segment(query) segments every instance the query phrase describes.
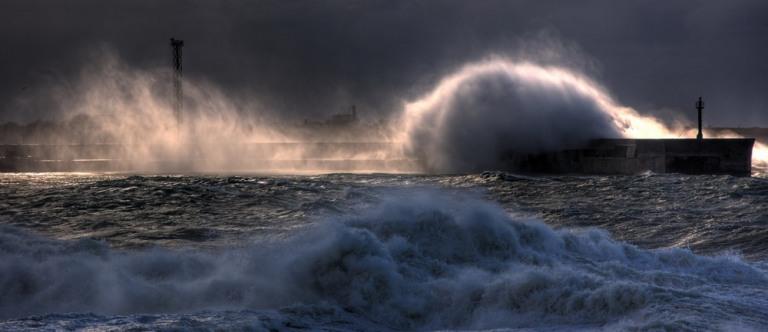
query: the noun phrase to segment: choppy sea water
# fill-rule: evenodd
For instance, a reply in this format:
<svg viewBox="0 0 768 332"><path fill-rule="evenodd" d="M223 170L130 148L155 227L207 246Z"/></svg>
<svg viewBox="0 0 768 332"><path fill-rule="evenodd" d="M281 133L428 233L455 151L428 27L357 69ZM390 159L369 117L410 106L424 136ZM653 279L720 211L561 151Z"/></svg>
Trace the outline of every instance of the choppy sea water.
<svg viewBox="0 0 768 332"><path fill-rule="evenodd" d="M757 177L659 175L650 173L636 176L530 177L496 172L459 176L376 175L270 176L217 176L213 175L133 176L114 174L0 174L0 330L74 329L115 330L319 330L342 331L373 330L696 330L768 330L768 179Z"/></svg>

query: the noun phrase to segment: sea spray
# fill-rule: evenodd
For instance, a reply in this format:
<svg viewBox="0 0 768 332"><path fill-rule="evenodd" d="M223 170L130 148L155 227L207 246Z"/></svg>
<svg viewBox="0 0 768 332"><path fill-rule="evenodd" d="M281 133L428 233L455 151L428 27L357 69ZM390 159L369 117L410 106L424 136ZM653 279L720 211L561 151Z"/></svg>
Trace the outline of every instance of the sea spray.
<svg viewBox="0 0 768 332"><path fill-rule="evenodd" d="M438 173L473 172L491 169L512 169L507 159L511 153L557 152L567 149L584 147L589 140L599 138L695 138L695 130L686 128L686 124L672 121L665 122L651 116L642 115L635 109L622 105L614 99L606 88L582 73L562 66L542 65L527 59L512 59L496 56L467 64L445 77L429 92L405 104L402 119L401 139L410 155L419 160L426 171ZM768 149L763 142L756 142L753 154L753 163L761 168L768 164ZM734 133L715 136L705 131L705 137L740 137Z"/></svg>
<svg viewBox="0 0 768 332"><path fill-rule="evenodd" d="M202 171L215 172L260 170L285 173L318 172L334 170L365 171L371 168L378 171L397 172L410 168L397 163L403 159L399 146L391 142L387 128L382 124L358 123L347 125L324 121L289 118L279 111L267 108L255 96L237 97L205 79L193 76L184 78L183 111L177 116L170 89L171 72L163 69L142 69L129 66L116 54L105 50L83 67L80 77L71 84L67 93L49 93L61 110L57 116L61 121L48 123L45 130L36 129L40 125L32 124L19 131L17 135L0 133L0 142L14 144L56 145L46 148L58 153L45 152L36 158L55 160L61 158L110 160L109 171ZM305 166L302 161L318 166ZM348 161L340 167L338 161Z"/></svg>
<svg viewBox="0 0 768 332"><path fill-rule="evenodd" d="M107 52L82 69L82 74L68 93L50 93L63 110L60 115L67 121L44 130L31 125L22 130L24 134L5 137L6 143L78 145L108 144L86 154L87 158L119 160L116 170L243 171L259 169L284 173L350 171L451 173L514 168L506 159L513 153L534 153L582 147L589 139L610 137L653 138L695 137L695 133L679 123L666 123L620 104L609 92L590 77L565 67L538 64L534 61L493 57L469 63L443 78L427 94L380 115L379 123L351 128L321 125L298 124L297 119L282 119L280 111L265 108L256 97L235 98L209 82L191 77L185 79L184 121L178 123L168 98L169 72L162 70L145 70L128 67L117 55ZM768 163L768 149L763 142L756 142L752 161L756 169L764 169ZM59 148L63 155L81 155L77 147ZM319 142L344 143L323 145L311 144ZM722 134L721 137L739 137L734 134ZM714 137L705 130L705 137Z"/></svg>
<svg viewBox="0 0 768 332"><path fill-rule="evenodd" d="M427 189L396 193L365 213L334 217L298 232L288 238L257 242L243 247L207 251L152 249L128 251L111 249L95 240L61 241L43 239L12 227L0 227L0 317L5 319L55 313L139 314L188 313L204 310L269 310L297 306L328 306L379 326L401 329L544 327L571 324L594 326L630 321L634 325L654 324L656 315L674 307L676 315L670 324L702 325L699 309L725 306L767 312L768 308L754 306L748 298L720 298L720 290L748 289L763 295L768 289L766 273L734 257L703 257L682 249L644 250L615 240L600 230L555 230L535 220L513 218L497 205L471 197ZM720 310L711 309L711 320L727 319Z"/></svg>
<svg viewBox="0 0 768 332"><path fill-rule="evenodd" d="M591 94L579 89L578 82L560 79L556 71L562 69L541 67L530 63L516 63L499 60L470 64L444 79L428 95L405 106L404 132L407 149L432 172L462 172L504 168L503 157L508 152L528 153L545 152L582 147L591 139L599 137L620 137L620 131L613 126L611 118L602 109L603 105Z"/></svg>

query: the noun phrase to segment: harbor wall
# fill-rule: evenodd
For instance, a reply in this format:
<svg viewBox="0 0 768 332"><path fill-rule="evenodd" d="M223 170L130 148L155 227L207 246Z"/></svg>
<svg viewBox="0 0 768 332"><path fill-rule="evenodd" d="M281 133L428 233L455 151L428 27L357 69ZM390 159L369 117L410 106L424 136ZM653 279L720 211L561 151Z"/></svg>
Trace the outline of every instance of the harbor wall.
<svg viewBox="0 0 768 332"><path fill-rule="evenodd" d="M584 148L552 152L523 154L512 152L502 156L505 171L548 174L635 174L647 171L660 173L711 174L727 174L737 176L750 176L752 151L755 139L594 139ZM418 161L388 154L398 148L392 143L256 143L228 146L223 146L219 149L228 155L238 155L238 159L227 164L228 170L245 171L277 170L294 171L309 170L343 172L348 171L378 171L419 172ZM0 145L0 172L102 171L196 171L191 165L206 165L205 155L195 154L195 146L182 147L190 153L182 159L160 158L153 160L135 160L131 155L129 146L114 144L95 144L91 145ZM207 171L221 171L218 164Z"/></svg>
<svg viewBox="0 0 768 332"><path fill-rule="evenodd" d="M737 176L751 176L751 162L754 139L750 138L738 139L597 139L590 142L586 148L545 153L520 155L512 153L508 157L508 167L526 172L539 173L611 174L634 174L646 171L662 173L707 174L727 174Z"/></svg>

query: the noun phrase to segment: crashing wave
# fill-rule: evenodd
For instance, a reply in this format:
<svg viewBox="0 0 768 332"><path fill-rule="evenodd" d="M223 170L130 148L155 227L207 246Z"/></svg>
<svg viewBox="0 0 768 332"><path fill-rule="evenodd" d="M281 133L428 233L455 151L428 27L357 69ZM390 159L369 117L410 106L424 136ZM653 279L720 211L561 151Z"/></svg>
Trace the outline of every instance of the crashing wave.
<svg viewBox="0 0 768 332"><path fill-rule="evenodd" d="M604 232L596 230L555 230L535 220L516 220L495 204L461 196L429 191L394 197L365 214L327 220L286 239L264 241L241 248L209 251L154 249L120 252L93 240L59 241L44 239L12 227L0 227L0 318L7 319L53 313L139 314L188 313L209 310L272 310L293 306L329 306L384 327L400 329L539 327L566 324L604 325L657 319L666 306L674 306L677 315L673 321L686 321L683 313L687 305L694 316L703 301L721 301L723 305L740 306L765 313L768 309L737 299L718 299L716 290L748 288L766 295L768 282L765 272L734 257L704 257L682 249L645 250L613 240ZM696 324L697 317L685 324Z"/></svg>

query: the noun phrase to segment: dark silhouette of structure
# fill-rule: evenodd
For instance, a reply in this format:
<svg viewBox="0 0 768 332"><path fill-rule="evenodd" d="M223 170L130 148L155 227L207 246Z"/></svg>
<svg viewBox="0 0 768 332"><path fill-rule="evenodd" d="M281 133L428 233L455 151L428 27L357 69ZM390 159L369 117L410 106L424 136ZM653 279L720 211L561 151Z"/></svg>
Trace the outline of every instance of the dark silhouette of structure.
<svg viewBox="0 0 768 332"><path fill-rule="evenodd" d="M357 114L356 105L351 105L349 113L345 112L334 114L328 119L324 121L317 121L306 119L304 121L304 127L331 127L335 128L342 127L349 127L354 126L359 124L359 120Z"/></svg>
<svg viewBox="0 0 768 332"><path fill-rule="evenodd" d="M742 138L722 139L718 138L699 139L597 139L590 141L584 148L538 153L510 153L505 158L508 165L505 169L535 173L607 174L637 174L647 170L658 173L707 174L727 174L735 176L750 176L752 172L751 161L755 138Z"/></svg>
<svg viewBox="0 0 768 332"><path fill-rule="evenodd" d="M699 98L695 105L697 110L698 110L698 129L697 140L700 140L699 141L703 139L702 128L702 111L704 107L704 103L701 97L699 97Z"/></svg>
<svg viewBox="0 0 768 332"><path fill-rule="evenodd" d="M328 124L333 125L339 126L350 125L357 123L358 119L357 117L356 106L352 105L350 109L350 113L344 113L334 114L327 122Z"/></svg>
<svg viewBox="0 0 768 332"><path fill-rule="evenodd" d="M173 79L173 85L175 97L174 104L174 110L177 122L177 124L181 124L181 114L183 107L183 99L182 76L182 48L184 45L184 41L171 38L170 40L172 49Z"/></svg>
<svg viewBox="0 0 768 332"><path fill-rule="evenodd" d="M600 139L592 140L582 148L538 153L509 153L503 156L498 169L519 172L541 174L636 174L646 171L659 173L710 174L727 174L735 176L750 176L752 172L751 161L754 139L690 139ZM314 170L347 171L354 169L397 169L419 173L418 161L398 158L346 159L338 157L341 153L346 156L354 156L364 153L385 154L393 148L399 148L398 143L382 142L291 142L285 143L258 143L224 144L218 147L222 155L239 156L227 164L229 168L244 171L267 170ZM0 172L136 171L200 171L166 158L142 160L143 166L130 158L132 146L120 144L18 145L0 145ZM283 159L282 153L295 150L305 151L301 159ZM193 149L195 145L189 144L184 149Z"/></svg>

